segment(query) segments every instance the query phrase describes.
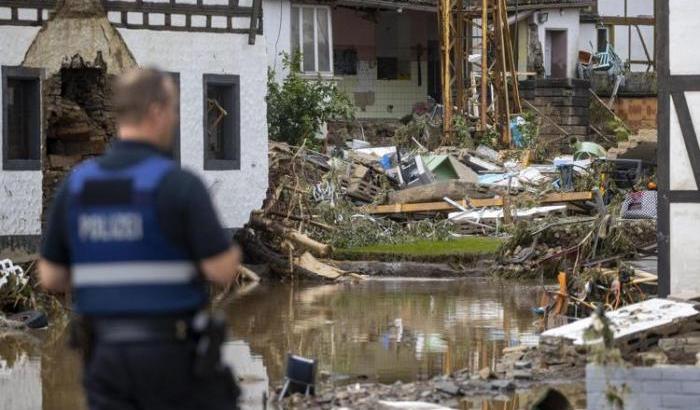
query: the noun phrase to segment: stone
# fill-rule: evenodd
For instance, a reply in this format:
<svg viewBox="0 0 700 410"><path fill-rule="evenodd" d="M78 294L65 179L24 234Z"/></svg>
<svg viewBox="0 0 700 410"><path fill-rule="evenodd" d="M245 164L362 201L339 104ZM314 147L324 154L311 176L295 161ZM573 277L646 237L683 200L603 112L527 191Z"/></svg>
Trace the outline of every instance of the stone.
<svg viewBox="0 0 700 410"><path fill-rule="evenodd" d="M516 379L527 380L532 379L532 370L530 369L523 369L521 370L514 370L512 374L513 378Z"/></svg>
<svg viewBox="0 0 700 410"><path fill-rule="evenodd" d="M479 377L483 380L489 380L495 378L495 376L492 371L489 367L485 367L479 371Z"/></svg>
<svg viewBox="0 0 700 410"><path fill-rule="evenodd" d="M651 367L656 365L667 364L669 361L667 356L664 352L658 351L648 351L637 354L637 358L640 365L644 367Z"/></svg>
<svg viewBox="0 0 700 410"><path fill-rule="evenodd" d="M523 353L531 349L527 346L523 345L516 345L518 346L507 347L503 348L502 352L504 355L510 353L519 352Z"/></svg>
<svg viewBox="0 0 700 410"><path fill-rule="evenodd" d="M517 369L532 369L532 362L527 360L519 360L514 363L514 368Z"/></svg>
<svg viewBox="0 0 700 410"><path fill-rule="evenodd" d="M461 395L461 390L459 386L458 387L455 383L448 381L444 381L446 382L441 382L437 383L435 387L438 391L446 393L454 396L457 395Z"/></svg>
<svg viewBox="0 0 700 410"><path fill-rule="evenodd" d="M515 390L515 384L510 380L494 380L490 382L490 386L492 390L507 391Z"/></svg>

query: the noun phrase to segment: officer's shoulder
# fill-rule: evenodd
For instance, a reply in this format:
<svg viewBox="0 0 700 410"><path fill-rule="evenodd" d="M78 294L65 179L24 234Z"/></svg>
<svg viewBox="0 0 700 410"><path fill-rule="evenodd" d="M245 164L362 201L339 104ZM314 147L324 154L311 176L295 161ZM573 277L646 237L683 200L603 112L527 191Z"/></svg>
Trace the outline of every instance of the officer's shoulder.
<svg viewBox="0 0 700 410"><path fill-rule="evenodd" d="M177 167L168 173L164 178L163 185L166 190L181 191L185 191L189 189L193 189L204 185L200 177L192 171Z"/></svg>

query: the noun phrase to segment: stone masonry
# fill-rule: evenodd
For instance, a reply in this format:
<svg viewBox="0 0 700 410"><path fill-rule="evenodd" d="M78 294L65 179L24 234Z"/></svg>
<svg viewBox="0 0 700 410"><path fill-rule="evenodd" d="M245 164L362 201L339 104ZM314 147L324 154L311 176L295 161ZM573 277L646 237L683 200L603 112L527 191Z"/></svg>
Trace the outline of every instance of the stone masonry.
<svg viewBox="0 0 700 410"><path fill-rule="evenodd" d="M584 80L566 79L537 79L537 80L520 81L520 89L521 97L533 104L541 112L550 118L573 137L584 140L588 137L589 114L589 107L591 96L589 91L590 83ZM541 123L540 136L545 140L553 140L558 138L562 145L567 145L569 140L560 138L563 133L544 119Z"/></svg>
<svg viewBox="0 0 700 410"><path fill-rule="evenodd" d="M636 410L696 409L700 408L700 367L667 365L652 367L633 367L629 368L615 367L605 367L589 364L586 369L587 410L611 410L615 409ZM615 401L611 402L610 397L620 398L619 407Z"/></svg>

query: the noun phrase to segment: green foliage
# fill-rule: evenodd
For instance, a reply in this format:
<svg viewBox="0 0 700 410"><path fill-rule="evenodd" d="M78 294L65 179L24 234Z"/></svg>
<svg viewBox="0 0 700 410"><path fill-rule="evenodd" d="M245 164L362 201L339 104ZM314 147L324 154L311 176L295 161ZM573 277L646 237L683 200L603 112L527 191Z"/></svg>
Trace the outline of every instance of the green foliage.
<svg viewBox="0 0 700 410"><path fill-rule="evenodd" d="M472 124L470 124L465 116L459 115L454 115L452 123L453 121L452 127L457 144L459 147L474 149L474 142L471 136L471 128L473 128Z"/></svg>
<svg viewBox="0 0 700 410"><path fill-rule="evenodd" d="M301 64L301 55L297 52L291 56L285 54L283 60L284 68L290 72L280 85L275 79L275 73L272 69L268 72L267 116L270 139L281 141L294 145L301 145L305 140L313 141L315 136L320 130L324 122L336 119L352 119L354 115L354 108L348 96L336 87L335 82L319 78L313 79L303 78L300 70Z"/></svg>
<svg viewBox="0 0 700 410"><path fill-rule="evenodd" d="M445 240L417 240L405 243L393 244L382 243L344 250L345 252L362 253L395 254L404 254L418 256L440 256L470 254L491 254L497 251L501 244L500 240L490 237L464 237L464 238Z"/></svg>
<svg viewBox="0 0 700 410"><path fill-rule="evenodd" d="M534 111L526 111L521 115L526 122L522 125L518 125L518 127L523 136L524 148L534 148L538 138L539 130L538 122L538 118Z"/></svg>

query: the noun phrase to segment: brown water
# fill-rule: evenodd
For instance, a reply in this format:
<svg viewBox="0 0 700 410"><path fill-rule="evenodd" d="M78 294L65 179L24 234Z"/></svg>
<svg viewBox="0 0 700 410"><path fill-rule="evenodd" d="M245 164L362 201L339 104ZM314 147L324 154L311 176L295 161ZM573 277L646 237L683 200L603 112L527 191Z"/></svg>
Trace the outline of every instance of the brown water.
<svg viewBox="0 0 700 410"><path fill-rule="evenodd" d="M224 355L243 379L248 408L257 408L268 384L277 385L283 376L283 365L287 351L318 359L320 374L340 384L366 380L388 383L428 378L465 368L475 371L487 366L494 366L504 346L536 343L535 316L530 312L539 289L533 285L474 279L455 281L450 280L412 281L384 280L322 285L264 284L242 290L227 308L231 324L232 339L224 348ZM79 387L80 369L78 358L67 349L61 330L54 329L20 337L0 335L0 409L80 410L84 407Z"/></svg>

